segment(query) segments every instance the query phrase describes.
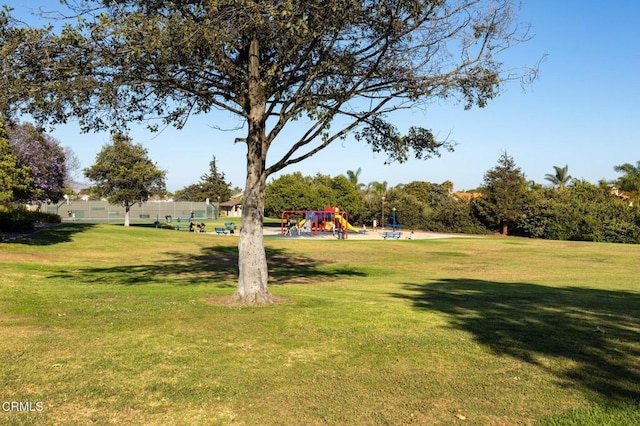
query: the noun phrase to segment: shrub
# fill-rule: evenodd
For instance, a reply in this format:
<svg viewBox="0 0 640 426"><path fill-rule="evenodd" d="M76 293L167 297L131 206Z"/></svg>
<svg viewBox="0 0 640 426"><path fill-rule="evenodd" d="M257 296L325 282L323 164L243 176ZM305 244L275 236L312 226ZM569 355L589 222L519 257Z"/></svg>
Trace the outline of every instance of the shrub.
<svg viewBox="0 0 640 426"><path fill-rule="evenodd" d="M365 211L364 201L354 185L343 176L332 177L319 174L313 177L303 175L299 171L292 174L283 175L268 183L266 188L265 211L265 217L280 217L282 212L286 210L322 210L325 206L338 207L349 213L349 222L354 223L361 221Z"/></svg>
<svg viewBox="0 0 640 426"><path fill-rule="evenodd" d="M7 232L31 232L34 228L34 221L30 212L23 207L10 207L0 212L0 231Z"/></svg>
<svg viewBox="0 0 640 426"><path fill-rule="evenodd" d="M61 219L60 215L52 213L45 212L41 212L30 212L32 215L35 223L54 224L61 223Z"/></svg>
<svg viewBox="0 0 640 426"><path fill-rule="evenodd" d="M521 216L517 223L518 234L537 238L560 240L591 241L627 243L640 243L640 217L638 209L611 195L607 189L586 183L580 183L561 192L549 189L537 190L529 193Z"/></svg>
<svg viewBox="0 0 640 426"><path fill-rule="evenodd" d="M60 223L61 219L59 215L50 213L28 211L24 206L11 206L0 209L0 231L5 232L12 232L23 233L33 231L35 223Z"/></svg>
<svg viewBox="0 0 640 426"><path fill-rule="evenodd" d="M428 220L429 226L429 230L437 232L446 232L472 234L481 234L489 232L473 214L471 204L453 197L450 197L434 208L430 215Z"/></svg>
<svg viewBox="0 0 640 426"><path fill-rule="evenodd" d="M396 208L396 217L398 224L407 229L427 229L429 207L424 203L420 202L416 197L399 189L394 188L387 192L384 212L385 222L381 226L386 226L392 223L393 208Z"/></svg>

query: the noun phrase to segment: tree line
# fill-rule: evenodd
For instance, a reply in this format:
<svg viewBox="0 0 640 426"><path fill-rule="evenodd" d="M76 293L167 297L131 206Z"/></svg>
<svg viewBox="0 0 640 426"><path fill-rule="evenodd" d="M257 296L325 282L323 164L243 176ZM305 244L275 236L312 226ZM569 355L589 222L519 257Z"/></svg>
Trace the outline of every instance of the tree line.
<svg viewBox="0 0 640 426"><path fill-rule="evenodd" d="M299 172L283 175L267 183L264 212L266 217L279 217L283 210L317 210L327 206L338 207L348 212L351 223L369 226L375 221L385 227L395 207L400 223L407 228L431 231L475 234L492 232L546 239L640 243L640 161L637 166L627 163L613 167L621 175L615 181L593 183L572 178L567 167L553 166L554 172L545 176L551 187L528 180L512 158L504 152L493 169L486 171L481 187L466 193L454 193L451 181L439 183L416 181L389 188L387 182L359 183L360 169L333 177L325 175L305 176ZM0 228L6 231L31 228L34 221L54 221L59 220L25 212L24 204L55 203L73 195L71 172L79 167L77 159L70 149L62 148L58 141L35 128L31 123L0 127ZM111 144L106 144L98 154L93 165L83 170L85 176L95 183L84 192L124 207L126 212L136 203L147 201L151 196L166 196L165 175L148 157L147 150L124 134L114 133ZM175 192L174 199L182 201L228 200L232 193L231 185L219 170L214 156L209 171L200 177L200 181Z"/></svg>
<svg viewBox="0 0 640 426"><path fill-rule="evenodd" d="M493 168L486 172L481 187L469 192L454 194L452 182L435 183L416 181L389 188L386 182L371 182L367 185L358 181L359 170L333 177L323 175L305 176L298 172L278 177L267 184L265 215L278 218L283 210L316 210L326 206L339 207L347 211L352 223L368 226L375 220L382 225L388 224L394 207L399 221L405 228L439 232L466 233L476 234L498 232L502 234L548 239L633 243L640 243L640 162L635 166L627 163L613 168L623 174L613 182L601 181L596 184L573 178L568 174L568 166L554 166L555 172L544 177L552 186L546 186L526 179L525 175L508 154L504 153Z"/></svg>
<svg viewBox="0 0 640 426"><path fill-rule="evenodd" d="M44 203L57 203L83 196L93 199L105 199L112 204L123 206L125 210L125 226L129 225L129 210L134 204L144 202L154 197L168 197L172 195L166 190L166 171L160 169L148 156L148 150L140 144L135 144L130 136L119 132L112 134L111 143L105 144L96 156L94 164L82 170L83 175L94 184L75 193L73 176L80 168L79 160L69 147L62 147L58 141L30 123L12 123L7 126L0 120L0 230L5 232L26 231L32 229L35 222L61 220L51 215L40 213L38 208ZM201 176L200 181L177 191L172 197L177 201L227 201L232 192L231 184L225 180L224 174L217 169L216 157L212 158L209 172ZM33 210L26 207L33 206Z"/></svg>

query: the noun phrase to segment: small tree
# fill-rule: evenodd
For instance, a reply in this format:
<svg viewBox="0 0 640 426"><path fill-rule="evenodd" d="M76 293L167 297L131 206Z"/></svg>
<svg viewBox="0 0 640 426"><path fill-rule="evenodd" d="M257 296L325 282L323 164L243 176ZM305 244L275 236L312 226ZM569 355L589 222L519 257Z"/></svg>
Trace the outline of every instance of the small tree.
<svg viewBox="0 0 640 426"><path fill-rule="evenodd" d="M208 174L201 176L199 183L188 186L175 192L174 198L178 201L203 201L207 199L212 201L219 200L225 201L229 199L231 195L230 183L226 182L224 173L218 171L215 155L209 164L210 168Z"/></svg>
<svg viewBox="0 0 640 426"><path fill-rule="evenodd" d="M103 146L102 150L97 154L95 164L83 171L86 177L96 183L95 187L102 197L106 197L110 203L122 205L125 209L125 226L130 226L130 208L135 204L147 201L150 196L158 194L165 190L165 171L158 169L154 163L147 157L147 150L141 145L134 145L130 137L117 133L112 136L112 144Z"/></svg>
<svg viewBox="0 0 640 426"><path fill-rule="evenodd" d="M509 226L517 221L523 211L527 186L526 178L520 169L516 167L514 160L505 151L498 161L498 165L486 172L482 189L483 196L473 201L474 208L481 220L490 228L498 228L503 235L508 235Z"/></svg>

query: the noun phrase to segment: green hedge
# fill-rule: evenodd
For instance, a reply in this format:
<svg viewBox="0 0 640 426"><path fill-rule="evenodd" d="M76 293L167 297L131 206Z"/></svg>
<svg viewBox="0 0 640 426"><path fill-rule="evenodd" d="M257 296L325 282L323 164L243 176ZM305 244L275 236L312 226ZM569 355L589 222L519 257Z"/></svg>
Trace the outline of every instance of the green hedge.
<svg viewBox="0 0 640 426"><path fill-rule="evenodd" d="M550 189L542 189L529 192L521 217L514 228L514 233L524 236L547 239L627 243L640 243L640 211L638 207L611 195L608 189L585 183L581 183L561 191Z"/></svg>
<svg viewBox="0 0 640 426"><path fill-rule="evenodd" d="M4 207L0 209L0 232L17 232L21 233L33 231L36 223L46 223L53 224L61 222L61 217L57 214L35 211L29 211L23 207Z"/></svg>

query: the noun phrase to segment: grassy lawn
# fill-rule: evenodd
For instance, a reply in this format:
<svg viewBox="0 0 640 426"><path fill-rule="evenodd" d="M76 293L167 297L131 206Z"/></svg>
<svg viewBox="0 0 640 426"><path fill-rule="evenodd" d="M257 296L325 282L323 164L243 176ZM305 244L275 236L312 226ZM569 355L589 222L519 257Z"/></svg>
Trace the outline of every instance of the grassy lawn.
<svg viewBox="0 0 640 426"><path fill-rule="evenodd" d="M235 290L237 237L200 234L138 226L129 229L111 224L66 224L25 239L0 244L0 372L2 378L0 424L149 424L334 425L355 424L632 425L640 422L640 246L498 238L397 241L266 239L270 268L271 290L281 302L269 308L229 308L220 303ZM32 402L33 411L9 411L6 402Z"/></svg>

